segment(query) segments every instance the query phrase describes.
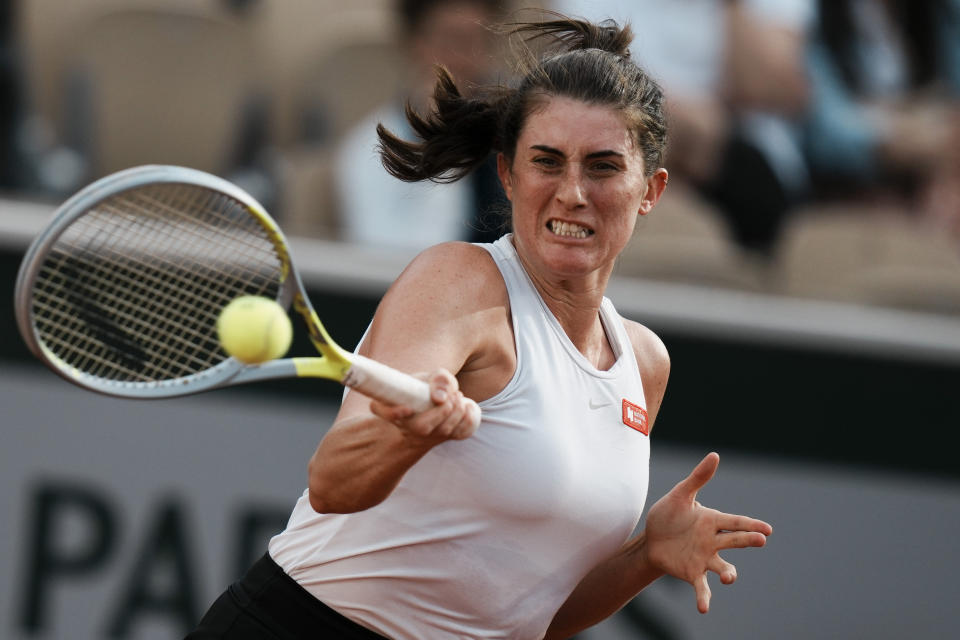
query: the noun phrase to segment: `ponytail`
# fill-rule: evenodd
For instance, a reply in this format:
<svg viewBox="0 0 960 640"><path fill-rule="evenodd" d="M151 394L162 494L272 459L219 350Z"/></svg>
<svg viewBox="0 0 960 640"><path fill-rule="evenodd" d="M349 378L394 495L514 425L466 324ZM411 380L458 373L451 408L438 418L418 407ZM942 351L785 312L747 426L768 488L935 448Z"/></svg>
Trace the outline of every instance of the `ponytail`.
<svg viewBox="0 0 960 640"><path fill-rule="evenodd" d="M491 152L500 151L512 162L521 128L534 107L547 96L564 96L616 108L625 113L630 130L644 157L646 170L650 174L661 166L666 142L666 128L662 89L630 59L629 47L633 38L632 29L609 20L597 24L548 12L555 20L509 24L507 34L520 36L525 43L549 37L547 56L532 63L516 88L496 88L477 98L464 98L446 69L438 66L433 111L422 117L408 104L405 114L419 141L405 141L378 125L379 149L384 166L393 176L408 182L420 181L451 182L461 179L486 160Z"/></svg>
<svg viewBox="0 0 960 640"><path fill-rule="evenodd" d="M380 124L376 128L380 140L379 149L384 166L390 174L401 180L412 182L426 180L444 183L459 180L483 162L497 145L498 116L496 105L481 99L464 98L446 69L438 65L433 111L425 117L418 114L408 102L405 115L420 142L403 141Z"/></svg>
<svg viewBox="0 0 960 640"><path fill-rule="evenodd" d="M630 45L633 39L632 29L627 25L621 27L612 20L606 20L598 24L579 19L567 18L554 14L562 19L536 23L524 23L515 25L514 33L521 34L532 33L526 40L531 41L549 37L553 39L559 49L563 52L591 49L596 49L616 55L626 59L630 57Z"/></svg>

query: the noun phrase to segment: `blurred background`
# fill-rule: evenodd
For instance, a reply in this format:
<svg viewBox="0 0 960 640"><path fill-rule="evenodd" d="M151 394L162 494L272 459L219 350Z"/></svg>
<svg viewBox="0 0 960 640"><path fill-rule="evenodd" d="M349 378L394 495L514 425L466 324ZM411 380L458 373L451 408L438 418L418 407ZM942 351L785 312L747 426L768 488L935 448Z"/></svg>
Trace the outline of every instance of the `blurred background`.
<svg viewBox="0 0 960 640"><path fill-rule="evenodd" d="M669 102L671 186L654 212L641 221L607 292L622 313L655 329L672 352L672 381L654 433L650 500L662 495L711 449L721 453L721 470L700 498L712 507L764 517L776 530L766 549L729 553L741 576L733 588L715 584L712 612L700 617L688 585L661 580L606 623L578 636L589 640L736 638L952 638L959 554L953 540L960 527L960 465L950 440L960 416L960 0L563 0L515 3L483 0L0 0L0 329L0 638L179 638L280 529L305 484L307 459L335 414L340 389L331 382L303 381L263 384L178 400L135 402L99 397L73 388L32 360L17 333L11 302L17 270L26 247L65 197L101 175L148 162L186 165L224 176L253 193L281 223L323 321L345 347L355 345L386 288L417 250L446 239L485 241L503 234L503 198L489 163L456 185L404 185L387 176L374 153L376 122L404 136L403 104L429 108L433 63L445 63L467 91L512 78L509 50L483 24L534 16L539 8L633 24L633 58L662 84ZM309 353L309 342L298 334L293 349Z"/></svg>

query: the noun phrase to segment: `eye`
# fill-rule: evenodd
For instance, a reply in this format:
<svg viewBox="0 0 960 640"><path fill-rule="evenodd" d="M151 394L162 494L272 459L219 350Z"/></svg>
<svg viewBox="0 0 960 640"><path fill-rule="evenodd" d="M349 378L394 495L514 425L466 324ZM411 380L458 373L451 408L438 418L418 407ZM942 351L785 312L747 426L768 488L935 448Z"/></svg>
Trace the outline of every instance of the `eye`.
<svg viewBox="0 0 960 640"><path fill-rule="evenodd" d="M560 165L559 161L555 157L551 156L537 156L533 158L533 163L543 168L551 169L559 167Z"/></svg>
<svg viewBox="0 0 960 640"><path fill-rule="evenodd" d="M620 170L620 166L611 161L604 161L606 160L593 163L590 167L590 171L597 173L612 173Z"/></svg>

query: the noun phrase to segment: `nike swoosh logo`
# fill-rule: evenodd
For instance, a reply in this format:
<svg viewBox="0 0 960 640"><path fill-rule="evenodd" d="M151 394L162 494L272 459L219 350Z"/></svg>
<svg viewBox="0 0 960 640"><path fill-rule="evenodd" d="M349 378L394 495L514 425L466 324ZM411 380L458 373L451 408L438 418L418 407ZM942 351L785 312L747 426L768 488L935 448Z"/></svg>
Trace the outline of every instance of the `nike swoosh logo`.
<svg viewBox="0 0 960 640"><path fill-rule="evenodd" d="M596 401L593 399L589 399L589 408L593 410L599 409L608 406L612 405L612 402L606 401Z"/></svg>

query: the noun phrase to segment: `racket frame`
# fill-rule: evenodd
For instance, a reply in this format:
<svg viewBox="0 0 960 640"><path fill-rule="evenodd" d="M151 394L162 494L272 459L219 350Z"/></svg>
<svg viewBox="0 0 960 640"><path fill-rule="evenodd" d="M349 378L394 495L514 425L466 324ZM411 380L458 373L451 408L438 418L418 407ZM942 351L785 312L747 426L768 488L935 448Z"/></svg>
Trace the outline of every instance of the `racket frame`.
<svg viewBox="0 0 960 640"><path fill-rule="evenodd" d="M50 223L33 241L22 260L15 287L15 313L19 330L30 351L56 373L73 384L107 395L130 398L162 398L187 395L221 387L269 379L299 377L324 377L349 384L349 372L354 360L361 357L345 351L332 340L320 321L307 296L301 280L292 263L287 242L281 230L261 205L242 189L223 179L201 171L183 167L163 165L146 165L120 171L95 181L65 201L55 212ZM155 381L115 381L88 374L65 362L43 343L35 330L33 306L33 285L49 249L74 222L100 203L121 193L152 184L179 184L210 189L221 193L243 204L265 229L281 263L282 273L276 300L286 311L292 305L305 321L311 340L323 357L304 357L275 360L255 365L246 365L233 358L228 358L208 369L178 378ZM424 390L418 389L415 393L421 397ZM353 376L361 375L359 369Z"/></svg>

